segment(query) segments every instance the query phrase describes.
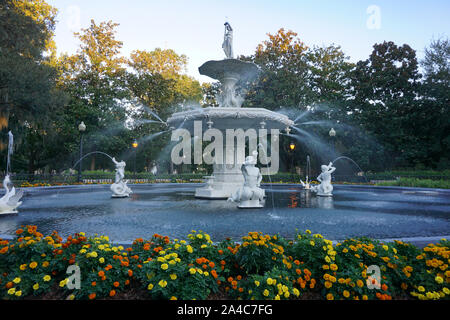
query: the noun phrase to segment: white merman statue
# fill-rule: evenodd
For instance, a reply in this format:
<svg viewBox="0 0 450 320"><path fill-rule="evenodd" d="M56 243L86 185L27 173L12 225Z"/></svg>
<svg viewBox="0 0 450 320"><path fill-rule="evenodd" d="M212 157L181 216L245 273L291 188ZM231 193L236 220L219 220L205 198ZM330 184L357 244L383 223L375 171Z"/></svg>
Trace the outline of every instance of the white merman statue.
<svg viewBox="0 0 450 320"><path fill-rule="evenodd" d="M331 161L328 166L326 165L322 165L321 168L321 174L316 179L320 182L320 186L315 186L311 188L312 191L317 193L318 196L332 196L333 187L331 183L331 175L336 169L337 168L333 167L333 163Z"/></svg>
<svg viewBox="0 0 450 320"><path fill-rule="evenodd" d="M263 206L262 202L264 198L265 194L264 190L260 188L260 184L262 180L262 176L259 168L255 167L257 160L257 152L253 151L253 156L246 157L245 161L241 168L244 178L244 182L243 186L238 189L227 201L238 203L238 208L262 208Z"/></svg>
<svg viewBox="0 0 450 320"><path fill-rule="evenodd" d="M14 185L10 190L8 186L11 182L9 175L6 175L3 182L3 185L6 191L5 195L1 198L0 199L0 215L3 214L10 214L17 213L17 207L18 207L23 203L20 201L18 201L22 198L23 194L23 190L20 190L16 193Z"/></svg>
<svg viewBox="0 0 450 320"><path fill-rule="evenodd" d="M129 196L132 192L132 190L127 186L127 182L128 181L124 180L125 170L126 163L123 161L118 162L115 158L112 158L112 160L116 166L115 182L110 186L111 190L113 193L112 197L114 198L118 198L129 197Z"/></svg>

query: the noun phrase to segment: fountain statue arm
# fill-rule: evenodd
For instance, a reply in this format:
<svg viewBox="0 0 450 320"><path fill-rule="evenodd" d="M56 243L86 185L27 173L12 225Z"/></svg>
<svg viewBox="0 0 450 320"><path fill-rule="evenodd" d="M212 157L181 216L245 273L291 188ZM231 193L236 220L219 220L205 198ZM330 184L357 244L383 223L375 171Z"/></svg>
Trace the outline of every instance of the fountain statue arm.
<svg viewBox="0 0 450 320"><path fill-rule="evenodd" d="M330 173L330 174L334 172L336 169L337 168L333 167L333 163L331 161L328 166L328 173Z"/></svg>

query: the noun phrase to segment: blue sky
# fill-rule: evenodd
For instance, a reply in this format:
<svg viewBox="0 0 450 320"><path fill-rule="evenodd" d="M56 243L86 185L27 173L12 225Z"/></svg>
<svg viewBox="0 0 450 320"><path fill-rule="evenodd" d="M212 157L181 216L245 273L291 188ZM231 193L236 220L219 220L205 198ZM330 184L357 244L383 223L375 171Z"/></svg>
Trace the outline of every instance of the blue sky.
<svg viewBox="0 0 450 320"><path fill-rule="evenodd" d="M419 58L423 58L423 51L433 38L448 37L450 29L450 1L446 0L378 0L280 0L274 1L258 0L204 0L131 0L127 1L113 0L47 0L48 3L59 9L56 41L59 52L75 53L79 44L72 33L87 27L93 18L96 22L111 20L120 24L117 30L117 39L123 41L122 54L126 56L133 50L152 50L158 47L174 49L177 53L186 55L189 59L188 74L203 82L212 80L198 74L198 67L208 60L215 60L225 58L221 46L223 39L223 23L228 20L234 29L234 55L253 53L257 45L267 39L267 33L275 34L280 27L297 32L299 37L307 46L339 44L352 62L367 58L371 52L373 44L386 40L401 44L406 43L416 50ZM376 6L374 11L367 11L370 6Z"/></svg>

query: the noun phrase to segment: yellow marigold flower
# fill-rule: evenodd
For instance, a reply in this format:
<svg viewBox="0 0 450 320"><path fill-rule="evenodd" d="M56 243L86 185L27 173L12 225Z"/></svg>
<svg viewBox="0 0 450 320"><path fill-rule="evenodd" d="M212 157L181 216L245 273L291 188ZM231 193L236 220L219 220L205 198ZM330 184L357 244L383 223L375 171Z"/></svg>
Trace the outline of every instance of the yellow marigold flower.
<svg viewBox="0 0 450 320"><path fill-rule="evenodd" d="M170 276L171 280L176 280L177 279L177 275L175 274L171 274Z"/></svg>
<svg viewBox="0 0 450 320"><path fill-rule="evenodd" d="M98 255L96 251L94 251L90 253L90 256L96 258Z"/></svg>
<svg viewBox="0 0 450 320"><path fill-rule="evenodd" d="M191 275L192 273L192 275L196 273L196 269L194 268L190 268L189 271Z"/></svg>
<svg viewBox="0 0 450 320"><path fill-rule="evenodd" d="M10 295L13 295L15 292L15 288L11 288L6 292Z"/></svg>
<svg viewBox="0 0 450 320"><path fill-rule="evenodd" d="M105 260L102 256L100 259L99 257L99 261L102 265L105 261Z"/></svg>
<svg viewBox="0 0 450 320"><path fill-rule="evenodd" d="M165 263L161 265L161 269L166 270L168 269L168 264Z"/></svg>
<svg viewBox="0 0 450 320"><path fill-rule="evenodd" d="M324 265L322 266L323 270L329 270L330 267L328 265Z"/></svg>
<svg viewBox="0 0 450 320"><path fill-rule="evenodd" d="M266 281L268 285L272 285L273 283L273 279L269 278L268 277Z"/></svg>
<svg viewBox="0 0 450 320"><path fill-rule="evenodd" d="M43 267L45 268L49 266L49 262L48 261L44 261L42 264Z"/></svg>
<svg viewBox="0 0 450 320"><path fill-rule="evenodd" d="M315 246L315 242L312 240L311 239L310 244L311 246Z"/></svg>
<svg viewBox="0 0 450 320"><path fill-rule="evenodd" d="M197 234L197 238L200 239L204 238L203 237L203 235L201 234Z"/></svg>
<svg viewBox="0 0 450 320"><path fill-rule="evenodd" d="M326 295L326 299L329 300L334 300L334 298L333 294L329 293Z"/></svg>
<svg viewBox="0 0 450 320"><path fill-rule="evenodd" d="M331 264L330 267L330 269L334 271L338 270L338 266L335 264Z"/></svg>
<svg viewBox="0 0 450 320"><path fill-rule="evenodd" d="M17 284L21 282L21 278L20 277L16 277L13 281L16 285Z"/></svg>
<svg viewBox="0 0 450 320"><path fill-rule="evenodd" d="M326 256L325 259L326 262L329 263L331 262L331 260L329 256Z"/></svg>
<svg viewBox="0 0 450 320"><path fill-rule="evenodd" d="M445 294L448 295L450 294L450 289L449 289L446 287L445 287L442 289Z"/></svg>
<svg viewBox="0 0 450 320"><path fill-rule="evenodd" d="M152 290L154 286L152 283L150 283L147 288L148 290Z"/></svg>
<svg viewBox="0 0 450 320"><path fill-rule="evenodd" d="M362 280L357 280L357 286L361 288L365 285L364 284Z"/></svg>
<svg viewBox="0 0 450 320"><path fill-rule="evenodd" d="M290 294L289 291L285 291L287 292L284 292L284 296L285 298L289 298Z"/></svg>
<svg viewBox="0 0 450 320"><path fill-rule="evenodd" d="M439 277L441 276L436 276L435 279L436 282L440 284L444 283L443 282L443 278Z"/></svg>
<svg viewBox="0 0 450 320"><path fill-rule="evenodd" d="M363 295L362 298L364 300L368 300L368 296L367 295Z"/></svg>
<svg viewBox="0 0 450 320"><path fill-rule="evenodd" d="M382 246L384 250L388 251L389 249L390 248L386 245L384 245Z"/></svg>
<svg viewBox="0 0 450 320"><path fill-rule="evenodd" d="M325 280L325 284L324 284L327 289L331 288L332 286L332 282L331 282L327 280L326 282Z"/></svg>
<svg viewBox="0 0 450 320"><path fill-rule="evenodd" d="M44 281L47 282L51 280L51 277L49 275L45 275L43 278Z"/></svg>
<svg viewBox="0 0 450 320"><path fill-rule="evenodd" d="M347 298L350 296L350 292L346 290L343 291L343 295L346 299Z"/></svg>
<svg viewBox="0 0 450 320"><path fill-rule="evenodd" d="M163 288L167 286L167 281L163 280L160 280L158 283L159 286Z"/></svg>
<svg viewBox="0 0 450 320"><path fill-rule="evenodd" d="M257 287L259 287L260 283L259 281L255 280L254 282Z"/></svg>
<svg viewBox="0 0 450 320"><path fill-rule="evenodd" d="M193 248L189 245L187 245L186 248L188 253L192 253L193 252Z"/></svg>
<svg viewBox="0 0 450 320"><path fill-rule="evenodd" d="M34 291L35 290L38 290L39 288L39 283L35 283L33 286Z"/></svg>
<svg viewBox="0 0 450 320"><path fill-rule="evenodd" d="M60 280L59 286L62 287L63 287L67 284L68 280L67 278L65 279L61 281Z"/></svg>
<svg viewBox="0 0 450 320"><path fill-rule="evenodd" d="M173 296L169 299L172 300L176 300L178 299L174 296Z"/></svg>
<svg viewBox="0 0 450 320"><path fill-rule="evenodd" d="M20 291L16 291L15 294L16 296L20 297L22 295L22 291L18 290Z"/></svg>
<svg viewBox="0 0 450 320"><path fill-rule="evenodd" d="M420 292L424 292L425 290L426 289L422 286L419 286L418 289Z"/></svg>
<svg viewBox="0 0 450 320"><path fill-rule="evenodd" d="M265 297L269 296L269 292L266 288L263 292L263 294Z"/></svg>
<svg viewBox="0 0 450 320"><path fill-rule="evenodd" d="M23 264L20 266L20 270L24 271L26 269L27 265L28 264Z"/></svg>
<svg viewBox="0 0 450 320"><path fill-rule="evenodd" d="M280 295L277 294L274 299L275 300L280 300Z"/></svg>
<svg viewBox="0 0 450 320"><path fill-rule="evenodd" d="M293 288L293 294L297 296L298 297L300 293L298 289L297 288Z"/></svg>

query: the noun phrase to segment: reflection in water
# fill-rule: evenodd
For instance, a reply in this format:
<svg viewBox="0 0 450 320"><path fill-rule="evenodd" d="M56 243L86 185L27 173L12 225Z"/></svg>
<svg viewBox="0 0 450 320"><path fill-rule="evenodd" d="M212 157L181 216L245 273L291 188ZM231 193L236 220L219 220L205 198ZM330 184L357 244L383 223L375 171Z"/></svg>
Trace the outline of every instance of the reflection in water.
<svg viewBox="0 0 450 320"><path fill-rule="evenodd" d="M295 192L290 192L289 197L285 200L287 200L287 208L311 208L330 209L334 209L333 201L333 197L325 197L315 196L308 190L298 190Z"/></svg>
<svg viewBox="0 0 450 320"><path fill-rule="evenodd" d="M297 195L294 193L290 193L289 198L291 202L288 205L289 208L296 208L298 206Z"/></svg>

